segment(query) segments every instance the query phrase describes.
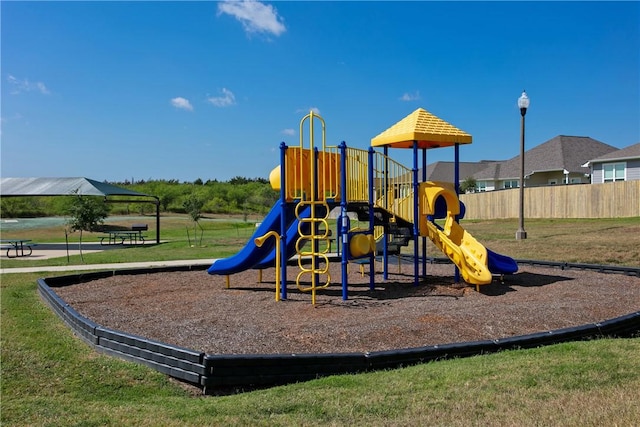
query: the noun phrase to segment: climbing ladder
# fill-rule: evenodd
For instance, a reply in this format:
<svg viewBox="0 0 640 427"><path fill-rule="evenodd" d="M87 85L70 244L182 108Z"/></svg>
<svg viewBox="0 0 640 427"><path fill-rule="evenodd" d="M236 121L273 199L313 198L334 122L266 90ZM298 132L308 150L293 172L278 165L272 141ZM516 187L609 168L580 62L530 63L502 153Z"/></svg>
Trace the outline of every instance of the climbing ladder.
<svg viewBox="0 0 640 427"><path fill-rule="evenodd" d="M330 282L328 251L330 236L328 218L331 208L342 203L358 214L359 219L369 222L373 219L374 239L383 243L383 236L388 236L386 243L391 253L399 253L401 246L406 246L412 237L413 205L412 171L385 155L374 151L346 147L326 146L324 120L312 111L300 121L300 141L298 147L287 147L282 161L284 197L287 203L296 203L295 215L298 221L298 235L295 247L298 258L299 273L296 278L296 284L299 290L312 293L312 302L315 303L316 290L329 286ZM373 205L370 201L370 188L373 184ZM352 229L348 232L368 232L364 230ZM341 165L344 159L344 177ZM301 212L311 212L308 216ZM346 183L341 185L343 177ZM380 252L384 246L380 243ZM321 123L317 129L316 122ZM316 137L321 141L316 143Z"/></svg>
<svg viewBox="0 0 640 427"><path fill-rule="evenodd" d="M295 279L298 290L312 293L312 305L316 302L316 290L328 287L331 281L327 252L329 245L329 229L327 221L330 209L326 197L335 198L338 188L337 173L339 169L326 149L325 130L325 121L312 111L300 121L300 153L298 157L300 174L294 177L294 187L303 188L306 183L309 187L298 193L299 201L296 206L296 216L299 221L298 230L298 238L296 242L296 252L298 256L298 264L300 271ZM317 118L321 125L321 151L315 150L315 136L314 123ZM309 130L309 151L304 151L304 124L308 121ZM300 215L308 206L310 210L309 218ZM303 282L303 278L309 276L308 285ZM307 170L308 176L301 176ZM307 162L307 168L303 163Z"/></svg>

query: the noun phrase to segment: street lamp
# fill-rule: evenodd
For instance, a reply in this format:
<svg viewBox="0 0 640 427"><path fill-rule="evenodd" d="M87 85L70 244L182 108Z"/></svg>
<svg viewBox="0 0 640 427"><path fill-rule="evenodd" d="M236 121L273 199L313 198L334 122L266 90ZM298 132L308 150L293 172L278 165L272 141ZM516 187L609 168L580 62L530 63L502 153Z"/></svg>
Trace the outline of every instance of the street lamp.
<svg viewBox="0 0 640 427"><path fill-rule="evenodd" d="M520 171L519 194L519 227L516 233L516 240L527 239L527 234L524 228L524 179L525 157L525 152L524 148L525 140L525 117L528 106L529 108L530 101L525 90L518 100L518 107L520 108L521 116L521 130L520 153Z"/></svg>

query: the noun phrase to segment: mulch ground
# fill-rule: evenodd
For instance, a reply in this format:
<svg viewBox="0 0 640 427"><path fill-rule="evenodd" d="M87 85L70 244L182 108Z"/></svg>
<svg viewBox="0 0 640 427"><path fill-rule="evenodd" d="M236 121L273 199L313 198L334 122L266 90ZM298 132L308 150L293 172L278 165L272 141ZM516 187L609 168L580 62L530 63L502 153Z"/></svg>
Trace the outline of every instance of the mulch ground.
<svg viewBox="0 0 640 427"><path fill-rule="evenodd" d="M349 299L342 300L340 263L332 263L329 272L331 276L328 287L317 291L316 304L312 306L310 293L298 291L296 284L297 267L288 267L288 297L286 301L275 302L274 269L265 270L259 283L257 271L247 271L230 277L231 286L227 289L225 276L211 276L204 271L157 273L111 277L56 289L57 293L81 314L103 326L167 343L213 354L253 354L343 352L365 352L488 339L494 339L598 322L640 310L640 277L617 274L601 274L597 272L521 266L518 273L481 287L478 293L473 286L453 283L453 265L427 264L427 277L415 286L412 265L392 265L388 280L384 281L381 272L375 275L376 289L370 290L368 273L362 276L357 266L351 266L349 274Z"/></svg>

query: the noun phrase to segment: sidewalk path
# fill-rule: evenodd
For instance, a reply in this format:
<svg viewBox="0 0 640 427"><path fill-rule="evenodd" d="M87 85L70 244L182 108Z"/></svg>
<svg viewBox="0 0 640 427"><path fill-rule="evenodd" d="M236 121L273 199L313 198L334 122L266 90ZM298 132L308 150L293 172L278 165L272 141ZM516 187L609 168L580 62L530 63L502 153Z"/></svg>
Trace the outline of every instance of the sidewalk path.
<svg viewBox="0 0 640 427"><path fill-rule="evenodd" d="M5 268L0 268L0 274L17 273L55 272L68 271L101 270L113 270L139 268L147 268L171 266L210 266L214 260L193 259L195 260L178 260L156 261L137 262L127 263L93 264L70 265L64 266L49 266L27 267Z"/></svg>
<svg viewBox="0 0 640 427"><path fill-rule="evenodd" d="M73 271L98 270L108 270L161 267L170 266L209 266L213 263L214 259L193 259L191 260L181 260L149 261L126 263L88 264L76 264L57 266L20 267L6 268L0 268L0 274ZM78 244L72 244L68 246L64 243L39 243L34 249L33 254L25 259L38 259L61 258L70 255L79 255ZM83 244L83 253L97 252L124 247L121 245L102 245L98 242L88 242ZM9 259L5 256L1 256L0 265L1 266L1 260Z"/></svg>

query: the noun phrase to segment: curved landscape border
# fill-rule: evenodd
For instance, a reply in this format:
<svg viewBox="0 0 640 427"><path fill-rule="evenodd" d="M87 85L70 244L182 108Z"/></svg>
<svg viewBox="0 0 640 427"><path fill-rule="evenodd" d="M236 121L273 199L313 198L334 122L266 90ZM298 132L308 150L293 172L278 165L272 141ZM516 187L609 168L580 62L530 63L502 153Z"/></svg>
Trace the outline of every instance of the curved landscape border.
<svg viewBox="0 0 640 427"><path fill-rule="evenodd" d="M597 323L499 339L437 345L362 353L246 354L218 355L179 347L104 327L81 315L55 292L54 288L77 284L112 276L203 270L208 267L201 265L102 271L38 279L38 293L61 319L81 338L98 351L127 360L143 364L170 376L200 387L206 395L218 388L233 386L269 386L304 381L335 374L355 373L406 366L430 361L471 356L507 350L530 348L565 342L606 337L631 337L640 334L640 311ZM591 270L606 273L631 275L640 277L640 268L526 260L517 260L519 264L571 269ZM438 258L431 262L444 262Z"/></svg>

